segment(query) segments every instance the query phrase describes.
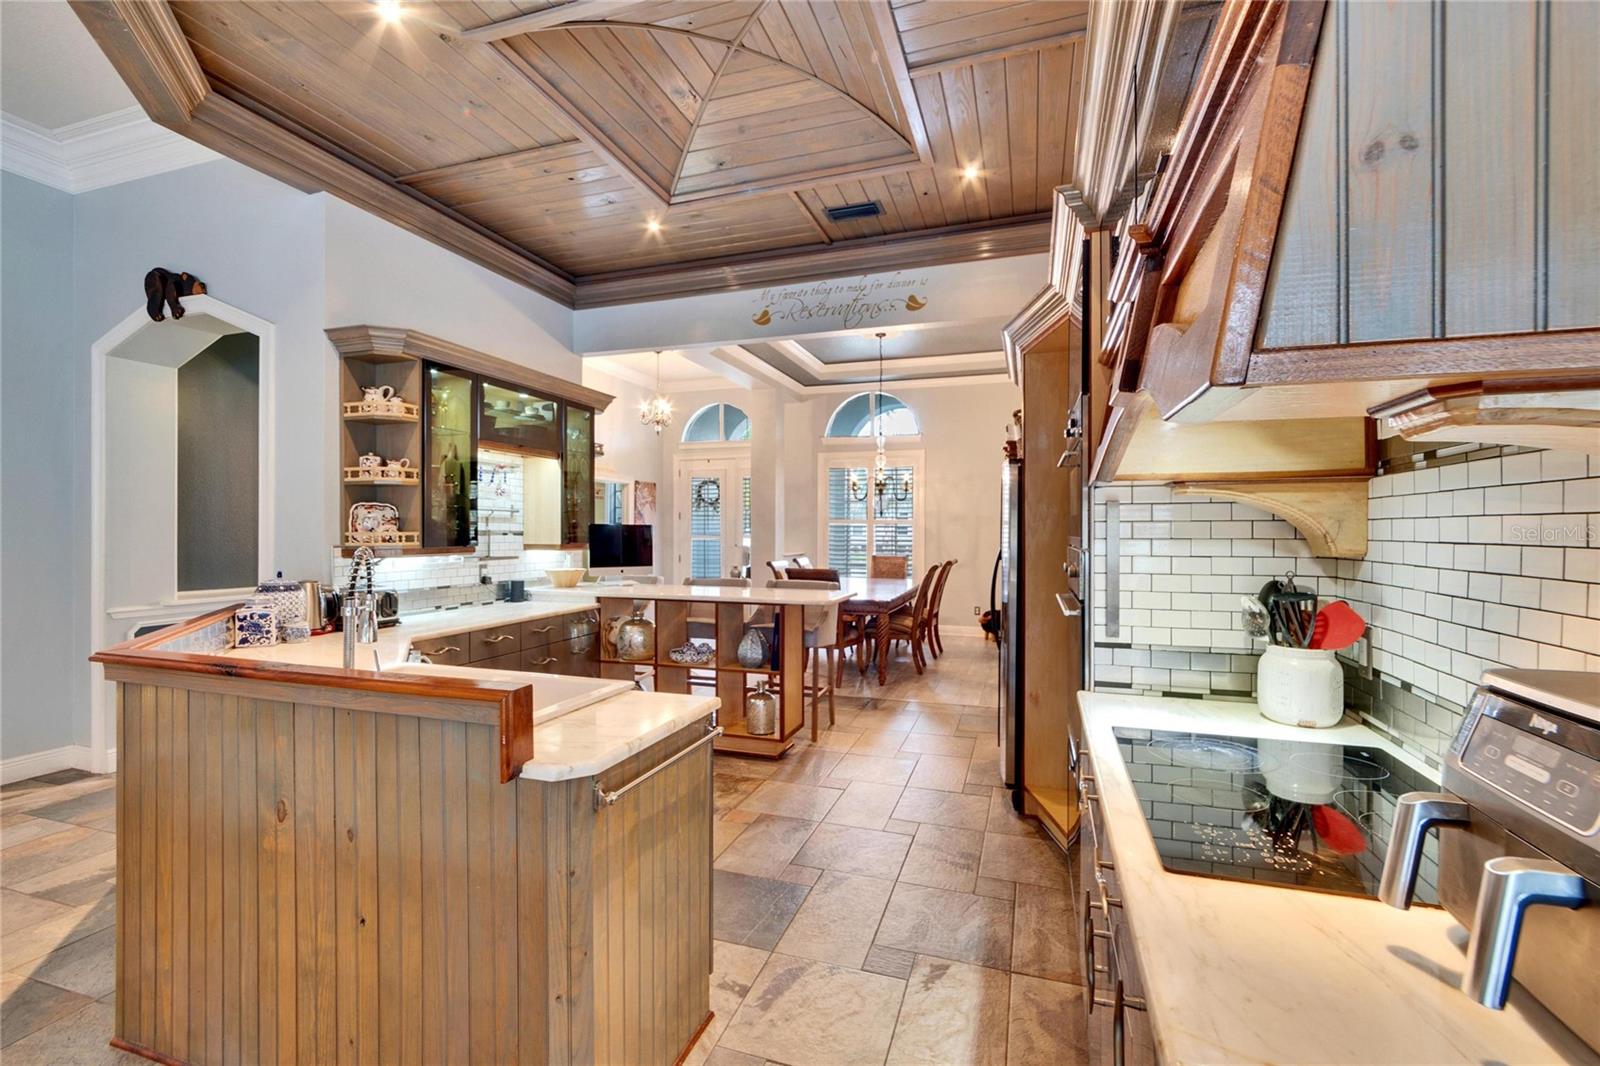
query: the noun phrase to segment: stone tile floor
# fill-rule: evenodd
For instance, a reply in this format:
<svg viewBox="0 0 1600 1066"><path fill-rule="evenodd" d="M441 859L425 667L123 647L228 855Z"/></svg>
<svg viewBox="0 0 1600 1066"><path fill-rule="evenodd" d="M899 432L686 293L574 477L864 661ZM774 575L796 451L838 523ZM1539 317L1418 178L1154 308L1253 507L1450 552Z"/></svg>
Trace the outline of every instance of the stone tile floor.
<svg viewBox="0 0 1600 1066"><path fill-rule="evenodd" d="M883 689L862 685L838 700L836 720L813 745L807 738L779 763L719 755L715 761L713 1023L686 1060L693 1066L841 1066L845 1064L1060 1064L1086 1061L1081 963L1070 863L1031 820L1014 815L999 783L994 704L957 704L879 696L932 686L902 680ZM968 693L978 693L975 666L993 670L993 649L974 641L950 641L949 653L930 668L969 677Z"/></svg>
<svg viewBox="0 0 1600 1066"><path fill-rule="evenodd" d="M933 694L939 683L903 681L908 662L884 689L870 683L839 699L834 726L777 762L716 757L713 1023L688 1056L689 1066L855 1066L859 1064L1059 1064L1085 1061L1081 960L1068 861L1030 820L1013 815L999 786L994 707L977 682L995 653L977 641L954 638L929 672L959 678L967 705L901 698L911 692ZM67 770L0 789L0 1058L7 1065L144 1061L110 1049L114 947L114 780Z"/></svg>

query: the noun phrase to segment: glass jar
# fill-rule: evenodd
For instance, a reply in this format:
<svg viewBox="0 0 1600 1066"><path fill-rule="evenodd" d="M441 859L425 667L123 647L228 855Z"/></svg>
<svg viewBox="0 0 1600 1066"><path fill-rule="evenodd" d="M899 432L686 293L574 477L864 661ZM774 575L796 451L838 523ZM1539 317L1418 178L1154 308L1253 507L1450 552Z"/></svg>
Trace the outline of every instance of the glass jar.
<svg viewBox="0 0 1600 1066"><path fill-rule="evenodd" d="M745 731L752 736L770 736L777 733L779 701L777 695L771 691L766 680L762 680L754 691L747 692L745 702Z"/></svg>

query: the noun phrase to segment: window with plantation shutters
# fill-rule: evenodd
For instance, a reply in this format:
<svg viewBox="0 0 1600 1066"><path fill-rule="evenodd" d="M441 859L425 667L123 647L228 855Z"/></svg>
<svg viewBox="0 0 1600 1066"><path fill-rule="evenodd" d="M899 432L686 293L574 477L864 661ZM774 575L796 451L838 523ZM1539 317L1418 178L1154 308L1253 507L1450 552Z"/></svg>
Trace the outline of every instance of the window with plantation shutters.
<svg viewBox="0 0 1600 1066"><path fill-rule="evenodd" d="M908 573L916 574L920 549L920 492L923 485L920 454L913 457L891 456L888 471L889 491L879 500L872 485L873 459L869 456L823 457L820 506L827 565L845 576L866 577L870 555L895 555L907 558ZM858 486L856 494L851 491L852 474ZM865 499L855 498L864 486ZM905 476L910 475L909 488Z"/></svg>

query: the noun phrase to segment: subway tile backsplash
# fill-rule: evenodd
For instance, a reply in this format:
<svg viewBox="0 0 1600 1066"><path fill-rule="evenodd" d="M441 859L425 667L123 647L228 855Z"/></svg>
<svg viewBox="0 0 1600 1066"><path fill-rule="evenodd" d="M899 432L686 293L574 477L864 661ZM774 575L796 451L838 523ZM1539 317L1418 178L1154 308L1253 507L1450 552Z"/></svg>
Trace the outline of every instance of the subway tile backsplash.
<svg viewBox="0 0 1600 1066"><path fill-rule="evenodd" d="M1368 621L1368 638L1346 658L1348 706L1435 762L1460 720L1463 706L1484 670L1496 667L1600 670L1600 459L1573 453L1385 441L1378 475L1369 484L1369 551L1363 560L1318 559L1294 527L1249 505L1173 493L1167 485L1112 485L1095 490L1095 588L1104 588L1106 503L1118 500L1120 626L1109 635L1105 603L1095 607L1095 687L1117 690L1250 698L1260 645L1239 629L1239 598L1287 572L1323 600L1346 599Z"/></svg>

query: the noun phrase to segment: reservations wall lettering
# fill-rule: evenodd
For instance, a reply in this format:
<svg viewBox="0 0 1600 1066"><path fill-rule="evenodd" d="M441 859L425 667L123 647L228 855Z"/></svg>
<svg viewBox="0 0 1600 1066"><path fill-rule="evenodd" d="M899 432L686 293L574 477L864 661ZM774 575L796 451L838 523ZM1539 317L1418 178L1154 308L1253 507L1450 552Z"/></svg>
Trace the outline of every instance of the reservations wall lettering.
<svg viewBox="0 0 1600 1066"><path fill-rule="evenodd" d="M895 273L763 289L756 297L757 311L751 315L752 322L759 326L780 325L851 329L875 322L898 311L919 312L929 303L917 290L927 293L929 281L926 274Z"/></svg>

